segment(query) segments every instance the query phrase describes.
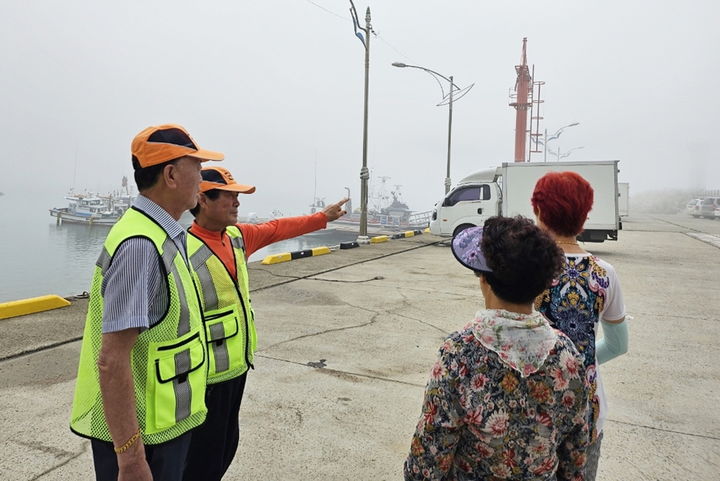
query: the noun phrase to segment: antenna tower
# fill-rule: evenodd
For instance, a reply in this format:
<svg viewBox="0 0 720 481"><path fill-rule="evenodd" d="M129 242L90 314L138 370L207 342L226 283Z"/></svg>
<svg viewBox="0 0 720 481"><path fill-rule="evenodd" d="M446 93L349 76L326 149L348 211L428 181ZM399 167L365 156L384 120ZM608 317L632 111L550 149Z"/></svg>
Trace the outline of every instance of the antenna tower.
<svg viewBox="0 0 720 481"><path fill-rule="evenodd" d="M515 150L514 162L526 162L525 152L527 133L527 115L532 106L532 79L527 62L527 38L523 38L523 42L521 58L521 64L515 66L517 78L514 90L515 92L514 97L515 101L508 104L516 109Z"/></svg>
<svg viewBox="0 0 720 481"><path fill-rule="evenodd" d="M539 127L540 121L545 119L541 114L540 105L545 102L541 98L541 89L545 82L543 81L534 81L534 66L533 64L532 73L532 88L530 92L530 101L531 105L530 118L530 129L529 133L530 137L530 145L528 151L528 162L530 162L532 153L543 153L542 149L539 148L542 141ZM534 94L536 90L538 94Z"/></svg>

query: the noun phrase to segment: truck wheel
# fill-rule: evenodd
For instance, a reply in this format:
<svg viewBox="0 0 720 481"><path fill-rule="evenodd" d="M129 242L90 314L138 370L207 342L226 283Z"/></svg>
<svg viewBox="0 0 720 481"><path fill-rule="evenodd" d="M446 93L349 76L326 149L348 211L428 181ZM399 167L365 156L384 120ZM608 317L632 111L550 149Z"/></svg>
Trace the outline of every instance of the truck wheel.
<svg viewBox="0 0 720 481"><path fill-rule="evenodd" d="M456 227L453 233L453 237L457 236L460 232L468 228L475 227L475 225L471 224L461 224L460 226Z"/></svg>

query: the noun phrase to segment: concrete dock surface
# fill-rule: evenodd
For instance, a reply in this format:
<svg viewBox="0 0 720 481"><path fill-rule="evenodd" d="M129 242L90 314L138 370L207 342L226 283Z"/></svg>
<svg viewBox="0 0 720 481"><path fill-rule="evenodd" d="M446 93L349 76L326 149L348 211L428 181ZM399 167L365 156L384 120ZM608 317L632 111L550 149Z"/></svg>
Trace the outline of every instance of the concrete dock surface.
<svg viewBox="0 0 720 481"><path fill-rule="evenodd" d="M241 443L226 480L313 481L402 479L402 466L419 415L425 382L439 346L448 333L462 327L483 304L477 278L457 263L442 238L425 235L269 266L250 264L250 278L259 339L254 371L250 372L241 411ZM720 481L720 374L718 370L720 335L720 221L676 216L626 218L619 241L585 245L586 249L612 263L619 274L630 316L630 352L602 366L609 406L598 479L603 481L630 480ZM0 480L94 480L89 442L70 433L68 421L87 300L75 298L68 308L1 321L0 352Z"/></svg>

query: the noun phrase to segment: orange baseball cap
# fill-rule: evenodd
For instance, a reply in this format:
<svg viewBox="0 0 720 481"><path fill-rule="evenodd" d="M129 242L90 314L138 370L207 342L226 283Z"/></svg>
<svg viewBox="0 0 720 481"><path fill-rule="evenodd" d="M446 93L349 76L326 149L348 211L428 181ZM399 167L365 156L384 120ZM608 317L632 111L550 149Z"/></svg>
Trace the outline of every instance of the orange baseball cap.
<svg viewBox="0 0 720 481"><path fill-rule="evenodd" d="M225 158L222 153L201 149L182 126L174 124L164 124L164 125L148 127L135 136L131 145L131 152L142 168L148 167L186 156L194 157L203 162L209 160L220 161Z"/></svg>
<svg viewBox="0 0 720 481"><path fill-rule="evenodd" d="M214 189L241 193L250 194L255 192L255 186L238 184L234 179L232 175L227 169L221 167L214 166L210 167L204 167L201 171L201 175L203 180L200 184L200 192L206 192Z"/></svg>

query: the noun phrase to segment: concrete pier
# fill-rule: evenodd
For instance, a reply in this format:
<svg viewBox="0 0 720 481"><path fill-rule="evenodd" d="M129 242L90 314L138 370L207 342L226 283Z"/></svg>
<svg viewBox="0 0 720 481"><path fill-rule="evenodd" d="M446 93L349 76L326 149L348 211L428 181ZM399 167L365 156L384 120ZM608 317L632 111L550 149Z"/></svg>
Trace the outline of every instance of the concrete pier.
<svg viewBox="0 0 720 481"><path fill-rule="evenodd" d="M419 413L425 382L438 348L446 334L463 326L483 304L477 279L455 261L447 245L439 238L427 234L275 265L250 264L250 277L259 338L256 369L250 373L241 412L241 442L238 455L226 479L283 481L400 480L402 466ZM720 338L720 221L673 216L626 219L619 241L584 246L613 264L620 275L628 311L632 315L629 353L602 366L609 407L598 480L663 480L704 481L720 479L720 374L717 367ZM0 321L0 446L0 480L93 480L89 443L68 431L68 419L87 300L75 298L68 308Z"/></svg>

